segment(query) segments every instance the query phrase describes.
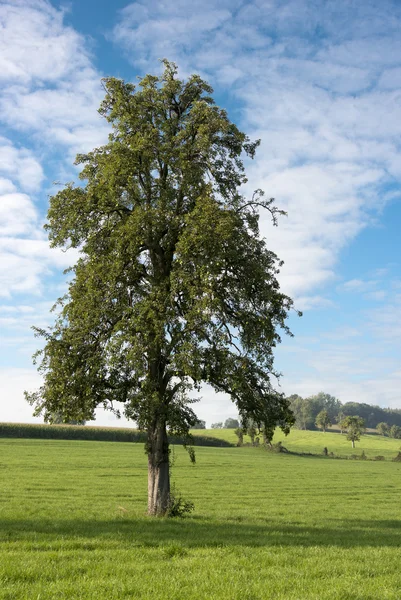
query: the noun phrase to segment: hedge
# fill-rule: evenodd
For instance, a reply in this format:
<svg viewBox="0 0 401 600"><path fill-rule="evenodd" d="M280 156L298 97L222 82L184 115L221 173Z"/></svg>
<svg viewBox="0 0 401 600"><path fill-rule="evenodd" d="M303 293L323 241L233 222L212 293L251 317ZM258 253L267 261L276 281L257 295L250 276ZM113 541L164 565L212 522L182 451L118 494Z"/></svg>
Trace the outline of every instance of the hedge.
<svg viewBox="0 0 401 600"><path fill-rule="evenodd" d="M122 442L146 442L146 434L139 430L124 428L115 428L84 426L66 425L30 424L11 423L0 423L0 438L29 438L52 439L77 440L107 441ZM235 445L227 441L208 436L193 436L192 444L196 446L212 446L229 447ZM169 441L174 444L183 444L183 440L180 437L170 436Z"/></svg>

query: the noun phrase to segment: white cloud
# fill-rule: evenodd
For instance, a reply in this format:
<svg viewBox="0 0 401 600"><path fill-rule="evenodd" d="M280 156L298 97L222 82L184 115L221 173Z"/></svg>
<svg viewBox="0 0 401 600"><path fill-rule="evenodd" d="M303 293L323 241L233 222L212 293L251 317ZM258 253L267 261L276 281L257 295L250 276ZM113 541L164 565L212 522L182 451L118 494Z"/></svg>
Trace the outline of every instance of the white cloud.
<svg viewBox="0 0 401 600"><path fill-rule="evenodd" d="M114 30L114 40L125 49L130 60L142 68L154 70L157 58L165 56L178 62L184 74L193 71L202 72L221 93L221 82L232 87L230 92L242 102L242 127L254 138L262 138L262 144L253 163L248 166L249 188L261 187L270 196L276 197L278 205L288 211L288 219L281 219L279 228L273 231L267 219L262 220L262 231L269 244L285 262L280 279L284 291L301 298L304 305L312 307L317 302L306 297L323 297L317 291L336 279L336 264L340 252L361 230L372 222L372 217L391 197L380 190L390 176L401 178L399 143L401 112L398 88L386 86L383 80L375 87L382 74L397 64L399 53L395 52L401 13L392 3L382 2L380 10L374 2L354 3L350 6L333 2L322 4L311 0L256 2L244 6L234 3L210 3L205 7L201 2L169 4L154 0L146 3L135 2L124 9ZM207 25L201 17L205 9L212 17ZM175 34L185 21L185 34Z"/></svg>
<svg viewBox="0 0 401 600"><path fill-rule="evenodd" d="M26 293L36 295L42 295L45 291L44 277L49 275L56 269L60 271L74 264L77 258L77 252L72 250L65 253L60 250L52 250L46 240L30 239L23 239L15 237L0 238L0 296L9 297L15 293Z"/></svg>
<svg viewBox="0 0 401 600"><path fill-rule="evenodd" d="M11 137L14 130L23 135L25 147L0 136L0 291L0 296L7 297L15 293L36 295L44 293L44 280L56 269L63 269L74 262L76 254L50 250L42 228L46 206L46 195L40 190L45 178L41 163L58 163L55 179L61 176L64 182L73 179L77 172L72 164L76 152L85 152L106 141L108 128L96 111L103 93L100 82L100 75L93 66L86 39L64 23L64 13L46 0L7 0L0 5L0 78L2 82L0 93L0 120L6 125Z"/></svg>
<svg viewBox="0 0 401 600"><path fill-rule="evenodd" d="M88 151L107 140L107 127L96 111L104 92L100 83L101 76L93 66L86 39L64 23L64 13L45 0L22 0L16 1L2 3L0 10L0 23L2 30L0 45L0 77L3 81L0 97L0 119L11 128L28 133L44 155L50 151L53 155L57 147L69 148L68 161L78 152Z"/></svg>
<svg viewBox="0 0 401 600"><path fill-rule="evenodd" d="M25 194L11 193L0 196L0 236L9 235L22 235L31 231L32 225L36 223L37 215L36 211L29 197Z"/></svg>
<svg viewBox="0 0 401 600"><path fill-rule="evenodd" d="M81 37L76 31L63 25L63 12L57 10L47 1L14 0L10 1L5 0L0 7L0 24L2 32L0 39L0 79L8 83L12 82L37 85L41 82L54 82L62 78L71 76L76 70L88 66L89 58ZM78 48L82 51L77 52Z"/></svg>
<svg viewBox="0 0 401 600"><path fill-rule="evenodd" d="M36 159L31 151L25 148L16 148L9 140L0 137L0 174L4 174L16 180L22 190L33 191L38 190L44 178L43 170L40 162Z"/></svg>
<svg viewBox="0 0 401 600"><path fill-rule="evenodd" d="M18 422L22 423L33 422L43 422L42 418L34 418L32 415L33 409L26 401L23 394L25 390L32 391L40 386L40 377L33 369L13 368L0 368L0 387L1 391L0 404L0 422Z"/></svg>
<svg viewBox="0 0 401 600"><path fill-rule="evenodd" d="M182 75L196 71L212 81L223 100L237 98L242 129L263 142L255 161L249 165L249 188L263 187L289 214L275 230L263 215L260 227L268 243L286 262L280 277L283 290L294 296L300 309L334 306L328 295L338 281L337 264L341 252L362 230L376 220L386 203L395 196L383 190L386 182L398 183L401 176L400 128L401 112L400 6L387 0L341 3L334 0L270 0L243 4L239 0L162 2L151 0L129 4L121 13L113 37L136 66L153 72L160 68L156 59L166 57L178 61ZM25 147L0 139L0 207L3 236L0 240L0 289L10 305L10 294L44 294L47 275L76 261L74 255L51 251L40 227L45 203L39 203L45 160L59 161L63 180L71 179L68 165L76 151L86 151L106 141L107 126L95 112L103 94L85 38L64 24L64 14L45 0L5 0L0 7L0 80L0 121L26 139ZM395 402L399 373L375 347L375 343L394 348L401 325L392 315L401 314L399 301L380 286L367 284L380 278L372 275L353 288L378 303L381 309L365 315L371 339L364 343L357 334L343 333L341 340L327 337L323 351L310 340L298 351L309 360L309 373L297 373L296 381L286 373L285 381L311 393L324 388L341 396L365 394L374 401L380 387L371 372L383 368L382 402ZM205 389L204 401L198 405L200 417L217 422L234 413L230 401ZM29 324L30 312L0 310L1 327L15 328L15 339L23 339L22 329ZM31 318L36 324L48 309L38 301ZM340 341L353 344L342 354ZM19 375L29 378L28 370Z"/></svg>

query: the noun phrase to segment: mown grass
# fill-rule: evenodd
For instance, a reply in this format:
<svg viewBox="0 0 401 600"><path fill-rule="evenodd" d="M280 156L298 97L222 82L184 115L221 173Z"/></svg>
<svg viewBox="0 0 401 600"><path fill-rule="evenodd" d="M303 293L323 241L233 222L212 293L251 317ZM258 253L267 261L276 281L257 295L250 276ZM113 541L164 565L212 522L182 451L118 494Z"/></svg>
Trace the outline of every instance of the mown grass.
<svg viewBox="0 0 401 600"><path fill-rule="evenodd" d="M336 456L347 457L354 455L360 456L363 450L367 457L373 459L375 456L382 455L388 460L396 456L401 447L401 440L381 436L376 434L370 433L361 436L360 441L355 443L356 448L352 448L351 442L346 439L346 434L342 434L337 432L308 431L293 429L287 437L278 429L275 434L273 442L281 441L284 446L291 452L304 453L322 454L324 446L328 448L328 452L333 452ZM213 436L225 441L232 443L236 443L237 439L233 429L211 429L207 430L192 430L197 437L204 435L209 437ZM244 442L250 442L250 438L244 435Z"/></svg>
<svg viewBox="0 0 401 600"><path fill-rule="evenodd" d="M401 506L401 463L337 460L315 457L273 454L257 448L197 448L197 465L192 466L183 447L174 447L173 479L184 497L195 502L195 513L187 519L150 519L144 515L146 507L146 459L142 444L80 441L1 439L0 447L0 599L177 599L254 599L297 600L301 599L356 600L401 599Z"/></svg>

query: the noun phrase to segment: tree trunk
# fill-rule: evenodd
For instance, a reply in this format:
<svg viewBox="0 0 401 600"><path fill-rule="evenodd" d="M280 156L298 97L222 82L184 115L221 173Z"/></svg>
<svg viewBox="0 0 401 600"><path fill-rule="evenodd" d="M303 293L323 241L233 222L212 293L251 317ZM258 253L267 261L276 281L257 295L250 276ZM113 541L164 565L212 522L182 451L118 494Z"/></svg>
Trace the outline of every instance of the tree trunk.
<svg viewBox="0 0 401 600"><path fill-rule="evenodd" d="M352 448L355 448L355 442L356 441L352 440Z"/></svg>
<svg viewBox="0 0 401 600"><path fill-rule="evenodd" d="M170 484L169 461L169 447L165 421L156 421L148 431L148 442L147 446L148 456L148 514L151 516L164 516L170 504Z"/></svg>

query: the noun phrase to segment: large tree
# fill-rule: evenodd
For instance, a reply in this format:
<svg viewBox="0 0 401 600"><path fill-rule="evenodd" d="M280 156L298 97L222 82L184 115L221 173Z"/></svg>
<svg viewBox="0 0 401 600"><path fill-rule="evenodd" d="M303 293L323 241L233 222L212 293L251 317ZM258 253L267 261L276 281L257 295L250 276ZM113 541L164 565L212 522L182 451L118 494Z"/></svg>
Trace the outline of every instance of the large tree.
<svg viewBox="0 0 401 600"><path fill-rule="evenodd" d="M280 330L290 334L286 320L293 301L279 290L277 275L281 263L259 236L258 217L259 209L269 210L275 225L279 211L260 189L248 198L239 189L247 182L241 156L253 157L259 142L253 142L228 119L226 112L214 104L211 87L195 74L184 83L177 76L176 66L166 61L163 76L147 75L136 85L114 78L104 79L105 97L98 112L113 126L107 145L77 156L76 164L83 166L80 177L84 185L71 184L51 198L46 227L52 247L77 248L81 256L73 268L67 296L59 300L59 315L52 329L35 331L46 340L38 368L45 378L40 390L26 395L38 414L48 416L60 411L66 419L92 419L97 405L116 411L116 402L123 402L125 415L147 432L148 476L148 512L152 515L166 514L170 500L168 431L185 437L196 422L190 393L204 382L232 397L241 418L251 418L260 425L273 417L286 430L293 421L288 401L272 387L274 346L280 341Z"/></svg>

